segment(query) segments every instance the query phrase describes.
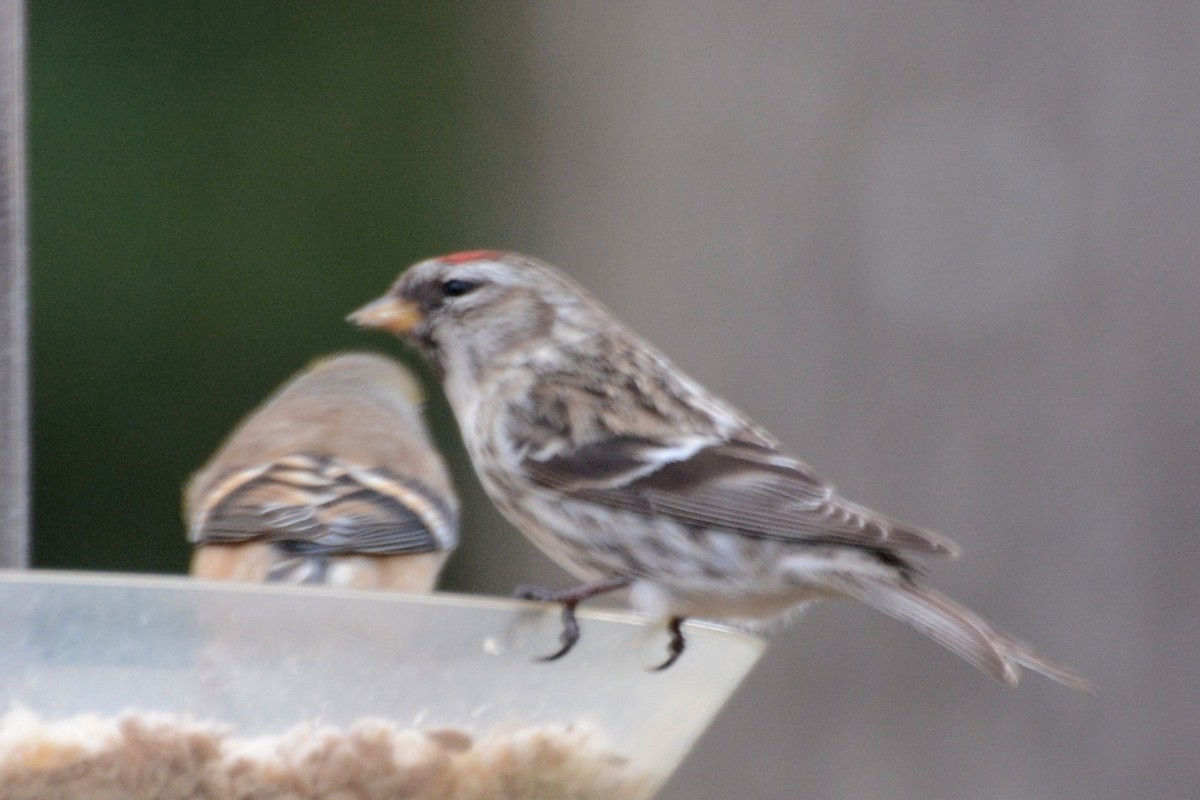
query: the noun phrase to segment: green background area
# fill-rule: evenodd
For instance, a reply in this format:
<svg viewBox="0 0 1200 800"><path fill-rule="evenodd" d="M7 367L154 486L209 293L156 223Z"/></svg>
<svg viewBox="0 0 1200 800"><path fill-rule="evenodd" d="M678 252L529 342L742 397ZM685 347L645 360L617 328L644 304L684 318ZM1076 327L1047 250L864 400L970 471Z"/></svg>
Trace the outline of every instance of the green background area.
<svg viewBox="0 0 1200 800"><path fill-rule="evenodd" d="M181 572L189 558L179 508L180 488L236 421L284 379L319 354L362 346L412 358L394 341L350 328L343 316L380 293L407 264L426 256L479 244L512 245L486 219L488 174L503 165L510 189L519 183L523 119L519 55L506 45L519 17L489 20L472 4L112 3L33 2L29 10L30 141L35 499L34 564L39 567ZM430 416L458 468L465 466L449 414L435 392Z"/></svg>

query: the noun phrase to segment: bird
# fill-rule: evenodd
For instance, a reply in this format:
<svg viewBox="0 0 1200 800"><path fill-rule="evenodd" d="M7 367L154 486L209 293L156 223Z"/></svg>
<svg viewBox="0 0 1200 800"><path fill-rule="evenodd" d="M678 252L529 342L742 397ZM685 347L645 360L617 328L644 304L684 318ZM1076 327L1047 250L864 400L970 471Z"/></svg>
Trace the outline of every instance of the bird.
<svg viewBox="0 0 1200 800"><path fill-rule="evenodd" d="M670 638L663 670L677 661L687 644L681 624L688 618L710 619L756 630L772 632L810 603L828 598L851 598L909 624L996 679L1014 685L1024 667L1071 687L1090 692L1091 684L1075 670L1057 664L926 584L914 561L917 557L956 556L959 547L943 535L902 523L846 499L745 414L701 386L564 273L542 261L512 251L472 250L424 260L404 271L387 292L347 317L357 326L390 332L417 348L441 382L481 484L501 513L539 548L582 583L564 588L520 586L516 596L562 605L561 648L545 660L565 656L581 636L574 609L585 599L626 588L634 610L665 621Z"/></svg>
<svg viewBox="0 0 1200 800"><path fill-rule="evenodd" d="M444 463L430 441L421 416L422 393L415 378L394 360L374 353L354 352L322 357L297 374L240 423L202 469L191 478L184 490L184 513L190 541L195 547L189 572L201 579L319 585L343 588L431 592L445 562L458 542L458 501Z"/></svg>

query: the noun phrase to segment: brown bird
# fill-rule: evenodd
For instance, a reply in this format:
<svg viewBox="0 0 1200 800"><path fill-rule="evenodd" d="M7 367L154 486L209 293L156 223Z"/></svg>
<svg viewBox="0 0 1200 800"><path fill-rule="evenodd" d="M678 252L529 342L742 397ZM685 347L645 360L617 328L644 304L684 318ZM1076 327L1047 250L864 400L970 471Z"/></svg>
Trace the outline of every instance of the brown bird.
<svg viewBox="0 0 1200 800"><path fill-rule="evenodd" d="M191 574L206 579L317 584L348 588L430 591L457 541L457 500L442 460L431 445L420 415L421 394L415 379L394 361L372 353L350 353L320 359L287 383L240 424L203 469L191 479L185 491L185 513L190 539L195 545Z"/></svg>
<svg viewBox="0 0 1200 800"><path fill-rule="evenodd" d="M958 547L940 535L896 521L847 500L742 413L692 380L570 279L543 262L513 252L471 251L423 261L406 271L385 295L350 316L359 325L391 331L413 343L439 373L481 482L503 514L549 556L586 583L565 589L523 588L519 596L564 604L564 629L560 657L579 639L573 608L588 597L629 586L634 608L668 621L671 642L667 667L686 645L680 623L687 617L708 617L754 627L768 626L815 599L850 597L910 624L996 679L1015 684L1023 666L1074 688L1088 689L1087 680L990 625L978 615L925 585L910 560L917 556L954 556Z"/></svg>

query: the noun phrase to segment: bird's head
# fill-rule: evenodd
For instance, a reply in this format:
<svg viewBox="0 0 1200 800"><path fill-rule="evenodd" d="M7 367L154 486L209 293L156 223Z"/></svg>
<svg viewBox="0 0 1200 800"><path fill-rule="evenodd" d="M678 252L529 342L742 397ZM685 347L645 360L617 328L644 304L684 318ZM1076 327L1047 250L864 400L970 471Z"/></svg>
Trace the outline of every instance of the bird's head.
<svg viewBox="0 0 1200 800"><path fill-rule="evenodd" d="M421 261L405 271L383 296L352 313L347 319L360 326L388 331L417 346L443 378L451 371L464 370L476 375L500 357L534 348L555 332L555 326L597 306L584 291L548 264L516 253L480 249Z"/></svg>

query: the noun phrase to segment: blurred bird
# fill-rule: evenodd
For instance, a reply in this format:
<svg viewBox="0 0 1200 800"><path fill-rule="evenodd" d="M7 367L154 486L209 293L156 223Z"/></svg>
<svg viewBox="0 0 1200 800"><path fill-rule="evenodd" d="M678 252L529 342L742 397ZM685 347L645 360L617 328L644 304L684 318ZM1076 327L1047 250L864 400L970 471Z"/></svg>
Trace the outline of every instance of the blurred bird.
<svg viewBox="0 0 1200 800"><path fill-rule="evenodd" d="M680 623L687 617L715 618L753 627L767 627L810 601L831 597L851 597L910 624L996 679L1016 684L1022 665L1074 688L1089 689L1082 675L1054 663L921 582L910 556L954 556L958 547L940 535L900 523L842 498L804 463L784 452L771 435L687 376L571 280L545 263L515 253L475 250L420 262L404 273L386 294L349 316L358 325L391 331L417 346L440 376L483 487L506 517L561 566L588 583L564 589L521 587L517 596L564 604L562 648L548 659L565 655L580 636L573 609L584 599L629 586L634 608L667 620L671 636L669 656L660 669L672 664L686 646Z"/></svg>
<svg viewBox="0 0 1200 800"><path fill-rule="evenodd" d="M431 445L420 415L421 393L413 377L394 361L371 353L348 353L318 360L288 382L239 425L206 466L191 479L185 491L185 513L190 539L196 546L190 573L206 579L327 585L348 588L430 591L457 541L457 500L442 460Z"/></svg>

